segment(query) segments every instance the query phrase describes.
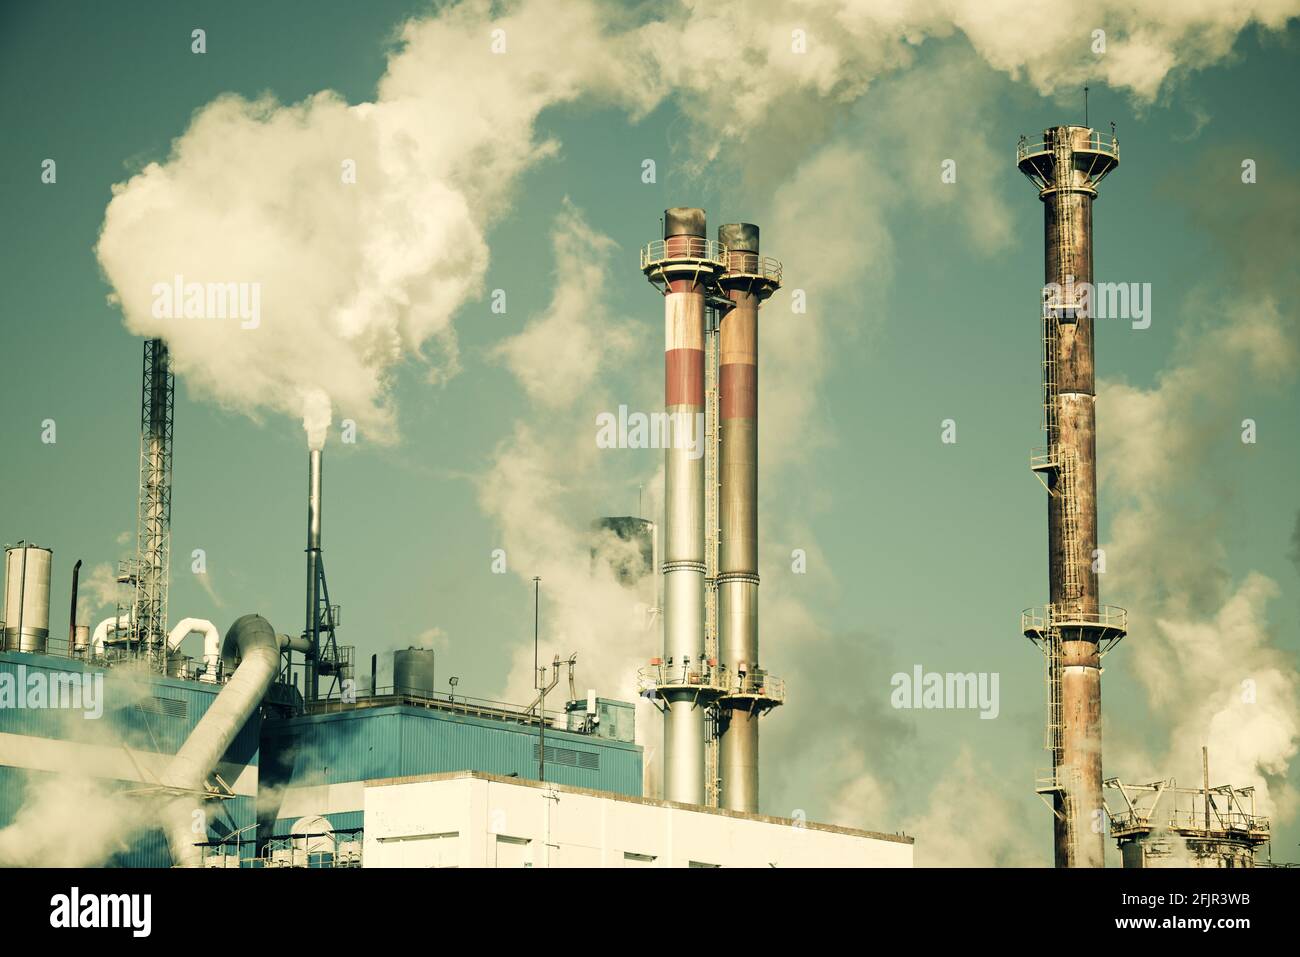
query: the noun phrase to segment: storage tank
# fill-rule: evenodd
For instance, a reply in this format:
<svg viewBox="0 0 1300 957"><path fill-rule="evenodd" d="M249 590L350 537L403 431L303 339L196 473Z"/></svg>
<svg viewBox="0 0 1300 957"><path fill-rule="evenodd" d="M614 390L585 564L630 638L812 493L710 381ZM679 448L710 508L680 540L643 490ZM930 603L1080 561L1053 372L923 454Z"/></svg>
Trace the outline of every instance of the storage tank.
<svg viewBox="0 0 1300 957"><path fill-rule="evenodd" d="M394 652L394 688L396 693L432 697L436 690L436 656L433 650L422 648L412 647Z"/></svg>
<svg viewBox="0 0 1300 957"><path fill-rule="evenodd" d="M3 646L5 650L41 653L46 652L49 630L49 609L52 550L31 544L21 543L5 549L4 625Z"/></svg>

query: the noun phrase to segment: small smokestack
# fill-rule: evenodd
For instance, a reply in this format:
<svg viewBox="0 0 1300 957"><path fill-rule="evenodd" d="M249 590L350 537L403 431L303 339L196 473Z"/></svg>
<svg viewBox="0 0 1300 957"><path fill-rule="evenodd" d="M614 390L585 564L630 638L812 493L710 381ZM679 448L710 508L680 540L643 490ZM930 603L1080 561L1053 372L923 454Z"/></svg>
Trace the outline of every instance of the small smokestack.
<svg viewBox="0 0 1300 957"><path fill-rule="evenodd" d="M306 619L305 635L309 646L305 661L306 676L304 684L304 697L308 700L314 700L318 693L317 659L319 655L320 619L320 561L322 530L322 510L323 454L320 449L311 449L309 453L309 471L308 494Z"/></svg>
<svg viewBox="0 0 1300 957"><path fill-rule="evenodd" d="M74 653L76 648L76 626L79 583L79 571L82 565L82 560L78 559L73 566L70 606L68 649L70 655Z"/></svg>

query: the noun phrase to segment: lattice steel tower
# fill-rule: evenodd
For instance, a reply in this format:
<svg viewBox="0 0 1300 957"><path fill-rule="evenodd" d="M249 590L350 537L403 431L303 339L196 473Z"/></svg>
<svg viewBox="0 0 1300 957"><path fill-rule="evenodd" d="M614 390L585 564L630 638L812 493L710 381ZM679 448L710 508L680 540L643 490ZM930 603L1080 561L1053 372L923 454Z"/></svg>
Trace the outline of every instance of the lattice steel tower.
<svg viewBox="0 0 1300 957"><path fill-rule="evenodd" d="M167 666L167 638L174 408L174 384L168 348L162 339L150 339L144 343L141 419L140 466L133 606L130 621L135 653L147 657L156 670L165 671Z"/></svg>
<svg viewBox="0 0 1300 957"><path fill-rule="evenodd" d="M1041 142L1031 143L1022 137L1017 149L1017 165L1036 187L1045 212L1045 279L1042 314L1043 422L1047 446L1032 453L1030 466L1048 491L1049 605L1022 613L1022 632L1041 646L1046 658L1048 712L1046 745L1052 756L1052 770L1039 775L1037 790L1051 804L1054 814L1054 854L1057 867L1101 867L1104 862L1105 814L1102 794L1100 658L1127 630L1126 612L1100 603L1096 569L1097 543L1094 336L1089 290L1093 279L1092 212L1098 184L1119 162L1118 140L1085 127L1061 126L1045 130Z"/></svg>

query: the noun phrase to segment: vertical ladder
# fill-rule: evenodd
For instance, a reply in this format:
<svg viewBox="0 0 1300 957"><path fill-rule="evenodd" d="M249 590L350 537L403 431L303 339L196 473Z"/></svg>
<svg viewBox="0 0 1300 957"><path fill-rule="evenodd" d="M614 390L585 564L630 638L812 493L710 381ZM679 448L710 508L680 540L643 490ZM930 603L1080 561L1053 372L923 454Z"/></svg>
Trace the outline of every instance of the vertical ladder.
<svg viewBox="0 0 1300 957"><path fill-rule="evenodd" d="M1078 504L1075 486L1076 461L1074 450L1061 447L1059 425L1059 390L1057 361L1061 322L1067 308L1070 312L1072 321L1077 321L1074 283L1078 280L1073 239L1074 219L1072 201L1073 152L1068 137L1057 136L1053 142L1053 201L1056 205L1058 274L1055 279L1063 291L1059 309L1048 309L1045 317L1043 370L1044 388L1044 425L1051 461L1057 472L1057 495L1061 498L1063 565L1063 596L1066 601L1077 601L1081 593L1078 532Z"/></svg>
<svg viewBox="0 0 1300 957"><path fill-rule="evenodd" d="M719 382L719 311L708 306L706 314L705 353L705 480L705 660L719 661L718 628L718 602L717 585L720 529L719 514L719 443L720 439ZM719 733L716 713L709 724L711 730L705 754L705 805L712 808L720 805Z"/></svg>
<svg viewBox="0 0 1300 957"><path fill-rule="evenodd" d="M1060 325L1068 314L1071 322L1078 322L1075 284L1079 279L1077 274L1072 197L1073 155L1068 136L1057 135L1053 143L1053 177L1055 189L1052 200L1056 205L1058 268L1055 279L1061 290L1058 308L1047 310L1044 334L1044 381L1045 425L1050 458L1056 469L1056 493L1060 506L1063 561L1061 585L1063 604L1078 600L1080 594L1076 452L1060 443L1060 401L1057 359L1059 351ZM1062 641L1057 605L1049 604L1046 638L1048 693L1047 748L1051 751L1054 782L1066 835L1066 865L1074 866L1077 856L1077 830L1079 823L1076 808L1078 769L1064 764L1063 744Z"/></svg>

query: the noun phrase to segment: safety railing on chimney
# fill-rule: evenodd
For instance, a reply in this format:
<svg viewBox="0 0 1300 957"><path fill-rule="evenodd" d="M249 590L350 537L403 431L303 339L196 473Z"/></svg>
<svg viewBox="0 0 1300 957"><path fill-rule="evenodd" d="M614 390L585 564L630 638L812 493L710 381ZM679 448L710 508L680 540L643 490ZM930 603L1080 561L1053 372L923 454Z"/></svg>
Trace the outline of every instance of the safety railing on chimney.
<svg viewBox="0 0 1300 957"><path fill-rule="evenodd" d="M728 277L754 277L772 282L779 285L782 278L782 263L774 258L762 256L755 253L728 250L726 254L726 268Z"/></svg>
<svg viewBox="0 0 1300 957"><path fill-rule="evenodd" d="M641 249L641 267L643 271L654 266L680 262L701 261L724 269L727 261L727 247L716 241L695 237L680 236L665 240L656 240Z"/></svg>
<svg viewBox="0 0 1300 957"><path fill-rule="evenodd" d="M1127 632L1127 611L1123 608L1111 605L1101 605L1096 612L1089 612L1058 604L1050 604L1026 609L1021 613L1022 631L1026 636L1036 639L1047 632L1048 628L1090 627L1106 631Z"/></svg>
<svg viewBox="0 0 1300 957"><path fill-rule="evenodd" d="M785 684L783 679L771 675L764 671L759 670L754 672L741 674L722 672L719 683L724 688L726 696L751 697L777 703L785 702Z"/></svg>
<svg viewBox="0 0 1300 957"><path fill-rule="evenodd" d="M1099 152L1119 159L1119 147L1118 138L1112 133L1105 133L1095 130L1091 130L1085 142L1081 142L1072 136L1070 140L1072 152ZM1033 141L1023 135L1017 145L1017 163L1024 161L1027 157L1040 154L1051 154L1055 144L1044 139Z"/></svg>
<svg viewBox="0 0 1300 957"><path fill-rule="evenodd" d="M719 670L707 661L673 662L655 658L648 666L638 669L638 693L643 695L665 688L682 688L718 692L722 687L718 684Z"/></svg>

